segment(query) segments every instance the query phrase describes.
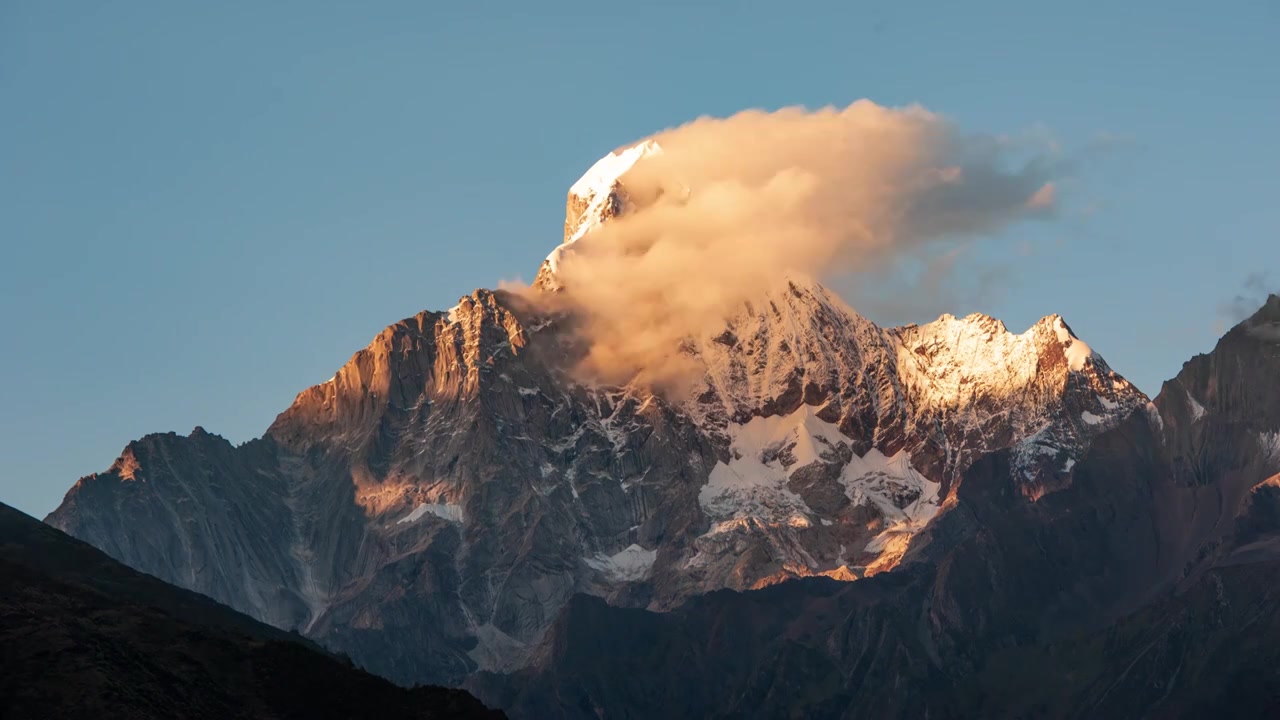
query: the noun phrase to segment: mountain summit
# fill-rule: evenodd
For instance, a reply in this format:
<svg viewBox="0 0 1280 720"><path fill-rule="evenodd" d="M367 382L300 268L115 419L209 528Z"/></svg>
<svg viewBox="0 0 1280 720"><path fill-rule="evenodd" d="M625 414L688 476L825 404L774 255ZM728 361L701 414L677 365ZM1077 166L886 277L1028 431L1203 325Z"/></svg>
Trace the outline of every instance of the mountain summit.
<svg viewBox="0 0 1280 720"><path fill-rule="evenodd" d="M662 149L654 139L613 152L596 162L569 190L564 231L564 242L552 251L540 267L533 285L537 288L547 290L559 289L559 284L555 276L561 260L566 253L572 252L574 243L605 222L626 212L631 202L622 184L622 177L645 157L662 153Z"/></svg>
<svg viewBox="0 0 1280 720"><path fill-rule="evenodd" d="M108 471L80 479L47 521L135 568L205 594L279 628L296 629L399 683L457 683L476 670L511 671L532 662L546 633L575 594L595 596L614 606L666 611L718 589L747 590L814 575L851 582L897 569L954 539L933 529L956 505L957 493L974 461L996 451L1008 454L1016 494L1028 503L1069 486L1092 443L1149 403L1055 315L1016 335L990 316L944 317L924 325L882 329L806 276L787 276L711 330L674 348L694 370L691 391L672 398L639 385L609 386L583 382L574 371L582 352L572 316L518 294L479 289L445 312L424 312L389 326L325 382L303 391L260 438L237 447L208 432L151 435L130 444ZM601 159L569 192L564 242L542 263L535 286L545 292L558 290L557 266L579 241L628 211L626 170L661 147L646 142Z"/></svg>

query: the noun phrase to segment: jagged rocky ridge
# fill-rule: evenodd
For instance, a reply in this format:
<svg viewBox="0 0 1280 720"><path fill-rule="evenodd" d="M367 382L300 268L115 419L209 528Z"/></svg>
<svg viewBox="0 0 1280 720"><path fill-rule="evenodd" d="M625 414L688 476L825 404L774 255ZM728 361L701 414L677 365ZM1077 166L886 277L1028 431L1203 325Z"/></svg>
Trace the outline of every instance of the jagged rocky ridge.
<svg viewBox="0 0 1280 720"><path fill-rule="evenodd" d="M299 630L397 682L459 682L474 670L513 670L525 665L572 596L585 593L617 606L667 611L712 590L757 588L812 574L850 581L908 565L949 548L955 539L934 529L954 508L968 468L987 453L1005 451L1019 503L1070 487L1093 439L1124 422L1148 401L1052 315L1018 336L981 314L902 328L881 329L809 279L792 277L729 320L721 332L690 340L685 351L706 370L691 396L672 401L637 387L595 388L578 382L571 371L581 349L569 318L509 292L477 291L446 312L425 312L385 329L328 381L302 392L261 438L237 447L198 428L189 435L152 435L130 444L109 471L81 479L47 521L143 571L213 597L277 627ZM556 262L596 225L626 211L628 199L619 179L631 160L625 151L603 161L570 191L564 244L547 259L536 284L546 292L557 291Z"/></svg>

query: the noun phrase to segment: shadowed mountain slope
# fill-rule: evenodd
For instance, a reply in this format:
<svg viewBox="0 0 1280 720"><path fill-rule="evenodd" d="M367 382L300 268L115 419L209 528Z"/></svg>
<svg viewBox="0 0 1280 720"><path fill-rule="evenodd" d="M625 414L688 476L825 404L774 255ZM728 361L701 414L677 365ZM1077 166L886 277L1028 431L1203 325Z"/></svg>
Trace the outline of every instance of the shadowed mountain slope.
<svg viewBox="0 0 1280 720"><path fill-rule="evenodd" d="M405 689L356 668L297 635L272 628L198 594L177 588L125 567L94 548L9 507L0 504L0 688L0 716L8 718L70 717L117 718L315 718L319 717L452 718L500 718L503 714L487 709L464 691L427 687Z"/></svg>

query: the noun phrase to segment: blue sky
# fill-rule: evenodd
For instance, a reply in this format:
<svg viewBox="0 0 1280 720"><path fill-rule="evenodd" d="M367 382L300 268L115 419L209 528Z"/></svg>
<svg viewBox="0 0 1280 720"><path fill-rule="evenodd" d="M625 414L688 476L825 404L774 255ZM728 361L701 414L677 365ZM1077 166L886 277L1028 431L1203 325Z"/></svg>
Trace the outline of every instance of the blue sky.
<svg viewBox="0 0 1280 720"><path fill-rule="evenodd" d="M1006 253L1000 290L947 309L956 315L987 311L1017 331L1056 311L1118 370L1153 395L1190 355L1208 350L1225 325L1220 309L1258 272L1280 287L1280 206L1275 197L1280 159L1280 4L1260 0L1218 3L639 3L7 2L0 6L0 343L0 451L6 459L0 499L39 516L52 509L78 476L105 469L128 441L150 432L206 428L238 443L260 434L300 389L323 380L386 325L420 310L445 308L471 289L531 275L562 234L565 190L596 158L616 146L697 117L759 107L844 105L863 96L889 106L918 102L976 132L1050 131L1080 162L1066 190L1069 210L1057 222L1016 229L991 253Z"/></svg>

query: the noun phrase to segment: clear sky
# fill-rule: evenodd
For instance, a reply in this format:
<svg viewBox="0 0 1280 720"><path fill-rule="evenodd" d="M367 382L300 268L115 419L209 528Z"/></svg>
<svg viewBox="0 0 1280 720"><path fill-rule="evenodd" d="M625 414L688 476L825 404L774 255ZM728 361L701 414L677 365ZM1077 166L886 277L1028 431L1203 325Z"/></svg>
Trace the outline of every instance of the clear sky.
<svg viewBox="0 0 1280 720"><path fill-rule="evenodd" d="M1225 326L1221 309L1259 272L1280 287L1280 5L1272 0L1224 2L1038 3L482 2L0 2L0 455L0 500L42 517L79 476L107 468L128 441L154 431L187 432L197 424L239 443L256 436L308 385L324 380L386 325L423 309L443 309L474 288L531 276L561 236L566 189L594 160L612 148L696 117L759 107L844 105L863 96L889 106L918 102L976 132L1016 132L1045 128L1082 159L1066 193L1073 209L1056 222L1019 229L999 291L966 301L950 313L988 312L1019 332L1047 313L1060 313L1111 365L1153 395L1190 355L1208 350Z"/></svg>

